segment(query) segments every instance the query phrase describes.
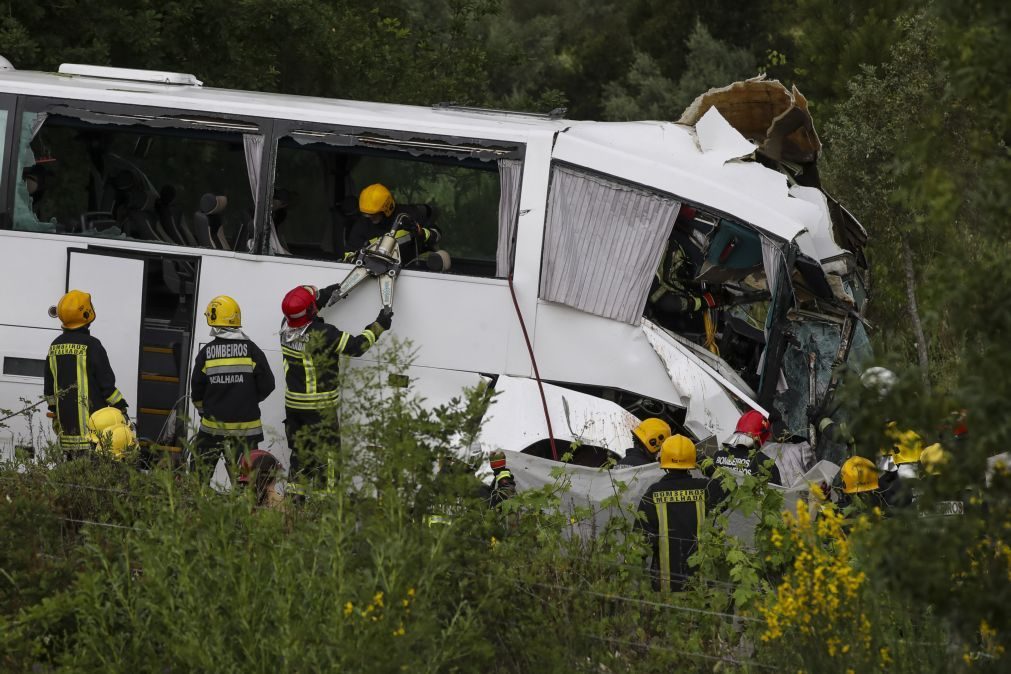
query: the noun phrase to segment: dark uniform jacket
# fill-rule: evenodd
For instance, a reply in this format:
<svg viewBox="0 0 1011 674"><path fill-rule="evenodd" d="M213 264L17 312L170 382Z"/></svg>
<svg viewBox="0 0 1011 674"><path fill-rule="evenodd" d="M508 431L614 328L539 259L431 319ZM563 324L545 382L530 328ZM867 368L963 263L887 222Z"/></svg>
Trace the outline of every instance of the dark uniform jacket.
<svg viewBox="0 0 1011 674"><path fill-rule="evenodd" d="M637 442L633 447L627 450L625 456L617 462L616 467L630 467L646 465L657 462L657 458L655 454L651 454Z"/></svg>
<svg viewBox="0 0 1011 674"><path fill-rule="evenodd" d="M359 356L366 352L385 330L376 321L369 325L358 336L343 331L327 323L317 315L307 325L296 328L289 327L285 320L280 333L282 354L284 359L286 389L285 394L285 405L287 409L317 411L336 407L338 398L339 355ZM319 290L318 305L324 307L332 294L339 289L339 283Z"/></svg>
<svg viewBox="0 0 1011 674"><path fill-rule="evenodd" d="M430 250L438 243L440 234L436 229L422 226L420 230L421 239L415 226L428 224L422 207L405 205L396 207L391 216L385 217L378 223L374 223L365 216L361 216L354 222L348 239L346 261L354 259L360 249L376 241L390 230L397 217L401 214L406 214L410 225L406 229L402 227L396 231L402 265L406 267L411 262L418 258L421 254Z"/></svg>
<svg viewBox="0 0 1011 674"><path fill-rule="evenodd" d="M61 446L65 450L90 449L87 422L92 412L107 406L114 406L126 412L127 403L116 386L115 379L106 351L100 341L91 335L87 326L73 330L66 330L52 342L48 354L48 364L44 374L44 394L50 411L54 413Z"/></svg>
<svg viewBox="0 0 1011 674"><path fill-rule="evenodd" d="M687 561L697 548L700 530L706 517L706 513L723 500L724 494L717 480L692 477L688 471L669 470L664 477L649 487L641 499L638 510L641 514L635 526L644 531L652 548L651 572L654 589L665 591L680 591L693 572Z"/></svg>
<svg viewBox="0 0 1011 674"><path fill-rule="evenodd" d="M211 435L220 436L246 437L258 441L263 439L259 405L275 389L275 381L267 360L261 349L240 331L222 332L198 351L192 376L192 401L202 415L200 430Z"/></svg>
<svg viewBox="0 0 1011 674"><path fill-rule="evenodd" d="M760 476L763 465L768 465L769 477L768 483L781 485L781 476L778 468L775 464L775 460L758 450L752 450L742 445L725 445L713 455L714 463L714 468L725 468L734 474Z"/></svg>

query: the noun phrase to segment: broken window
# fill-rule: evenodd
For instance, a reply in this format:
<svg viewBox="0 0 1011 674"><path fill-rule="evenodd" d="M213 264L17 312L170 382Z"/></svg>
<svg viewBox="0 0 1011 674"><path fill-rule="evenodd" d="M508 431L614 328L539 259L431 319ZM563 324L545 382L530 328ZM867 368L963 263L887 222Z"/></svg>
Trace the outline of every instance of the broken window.
<svg viewBox="0 0 1011 674"><path fill-rule="evenodd" d="M635 324L640 320L665 239L671 230L680 206L678 201L669 196L564 165L556 165L552 169L542 261L540 297L601 316Z"/></svg>
<svg viewBox="0 0 1011 674"><path fill-rule="evenodd" d="M253 155L254 165L247 166L246 139L263 137L241 131L256 131L256 127L225 131L163 117L131 115L108 115L86 111L72 111L62 107L56 112L25 112L21 123L13 229L144 241L247 252L252 235L255 212L254 190L249 179L259 175L259 155Z"/></svg>
<svg viewBox="0 0 1011 674"><path fill-rule="evenodd" d="M431 139L381 137L363 132L351 133L294 129L279 140L271 212L272 254L349 261L365 241L361 232L372 229L359 211L359 192L375 182L388 187L399 209L403 208L425 228L438 230L438 245L450 267L428 264L423 246L405 260L405 268L491 277L507 274L518 210L520 163L516 148L496 148Z"/></svg>

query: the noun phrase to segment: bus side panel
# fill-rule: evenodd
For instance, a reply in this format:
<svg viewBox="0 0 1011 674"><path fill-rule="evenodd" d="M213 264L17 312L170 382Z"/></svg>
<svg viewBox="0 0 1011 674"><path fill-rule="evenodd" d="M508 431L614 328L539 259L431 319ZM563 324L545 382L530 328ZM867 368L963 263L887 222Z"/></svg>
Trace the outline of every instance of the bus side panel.
<svg viewBox="0 0 1011 674"><path fill-rule="evenodd" d="M414 367L402 373L412 377L418 372L414 390L434 405L459 393L463 385L473 385L479 381L475 373L501 374L505 368L509 339L521 339L506 281L406 271L395 282L393 327L361 361L374 361L388 348L401 348L405 359L410 358ZM287 291L302 283L322 287L341 281L351 269L349 265L280 258L258 258L244 255L233 258L203 257L197 303L198 312L216 295L230 294L242 308L243 329L268 357L278 388L261 406L266 442L274 450L283 445L283 368L278 334L282 318L280 303ZM377 280L369 279L356 288L349 297L321 313L325 320L356 335L374 321L381 307ZM195 348L208 341L206 324L196 326Z"/></svg>
<svg viewBox="0 0 1011 674"><path fill-rule="evenodd" d="M3 302L4 311L0 321L5 324L44 328L59 327L59 323L48 315L49 307L54 306L66 291L67 247L84 247L88 243L84 240L71 241L36 235L29 235L12 232L0 232L0 296ZM96 297L96 304L101 301Z"/></svg>
<svg viewBox="0 0 1011 674"><path fill-rule="evenodd" d="M51 422L46 418L47 407L44 403L33 408L30 406L42 400L44 378L10 373L13 369L6 360L14 358L46 362L49 344L61 333L59 329L44 329L5 325L0 325L0 358L3 368L0 372L0 410L11 410L0 414L4 418L10 413L25 410L25 413L16 415L0 424L0 457L9 458L15 446L34 446L37 450L55 440Z"/></svg>
<svg viewBox="0 0 1011 674"><path fill-rule="evenodd" d="M537 332L535 349L542 378L562 382L577 382L617 388L647 396L683 407L686 401L671 381L662 362L646 338L641 327L603 318L558 304L540 301L537 308Z"/></svg>

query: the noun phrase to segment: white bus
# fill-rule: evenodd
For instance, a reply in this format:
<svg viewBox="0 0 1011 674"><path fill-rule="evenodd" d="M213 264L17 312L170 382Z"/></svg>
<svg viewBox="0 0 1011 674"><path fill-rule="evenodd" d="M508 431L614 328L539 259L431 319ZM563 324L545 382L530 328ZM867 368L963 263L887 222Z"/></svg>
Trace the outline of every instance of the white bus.
<svg viewBox="0 0 1011 674"><path fill-rule="evenodd" d="M486 380L500 392L481 437L484 448L542 451L549 430L534 375L537 364L555 437L624 453L635 417L661 415L699 440L725 440L744 409L780 410L785 431L805 435L804 406L825 394L833 361L864 337L854 316L864 302L861 228L817 187L799 185L786 163L770 162L713 107L690 126L656 121L605 123L441 105L421 107L223 90L205 87L191 75L67 64L57 73L0 70L0 307L0 408L16 411L41 399L47 349L60 327L46 312L68 288L90 291L98 313L92 332L103 341L141 437L179 440L187 429L166 427L171 411L195 419L186 397L195 350L210 338L202 314L212 296L230 294L242 307L245 330L270 358L279 387L262 406L267 448L285 459L282 357L277 336L282 295L297 284L329 285L348 275L345 242L363 186L381 181L399 202L430 205L452 263L448 270L405 267L396 283L393 335L411 340L418 353L408 376L430 405L445 402L463 388ZM694 280L731 298L764 291L771 301L713 310L706 335L678 334L643 318L651 283L679 210L688 204L695 210L690 233L695 254ZM342 329L358 331L374 318L381 304L372 281L323 313ZM47 418L19 415L0 424L0 445L9 450L44 446L52 434Z"/></svg>

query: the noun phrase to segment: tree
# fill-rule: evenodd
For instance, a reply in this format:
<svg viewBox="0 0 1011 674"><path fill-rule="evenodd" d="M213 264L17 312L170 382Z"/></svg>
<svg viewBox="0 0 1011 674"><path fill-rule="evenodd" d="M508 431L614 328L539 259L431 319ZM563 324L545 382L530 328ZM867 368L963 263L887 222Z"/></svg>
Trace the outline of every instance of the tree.
<svg viewBox="0 0 1011 674"><path fill-rule="evenodd" d="M661 120L674 120L699 95L714 87L727 85L755 74L755 59L747 49L732 46L714 38L701 22L697 22L687 41L687 54L685 70L676 82L664 76L656 60L645 51L636 51L633 63L622 79L607 83L604 88L603 107L604 118L612 120L656 119Z"/></svg>

